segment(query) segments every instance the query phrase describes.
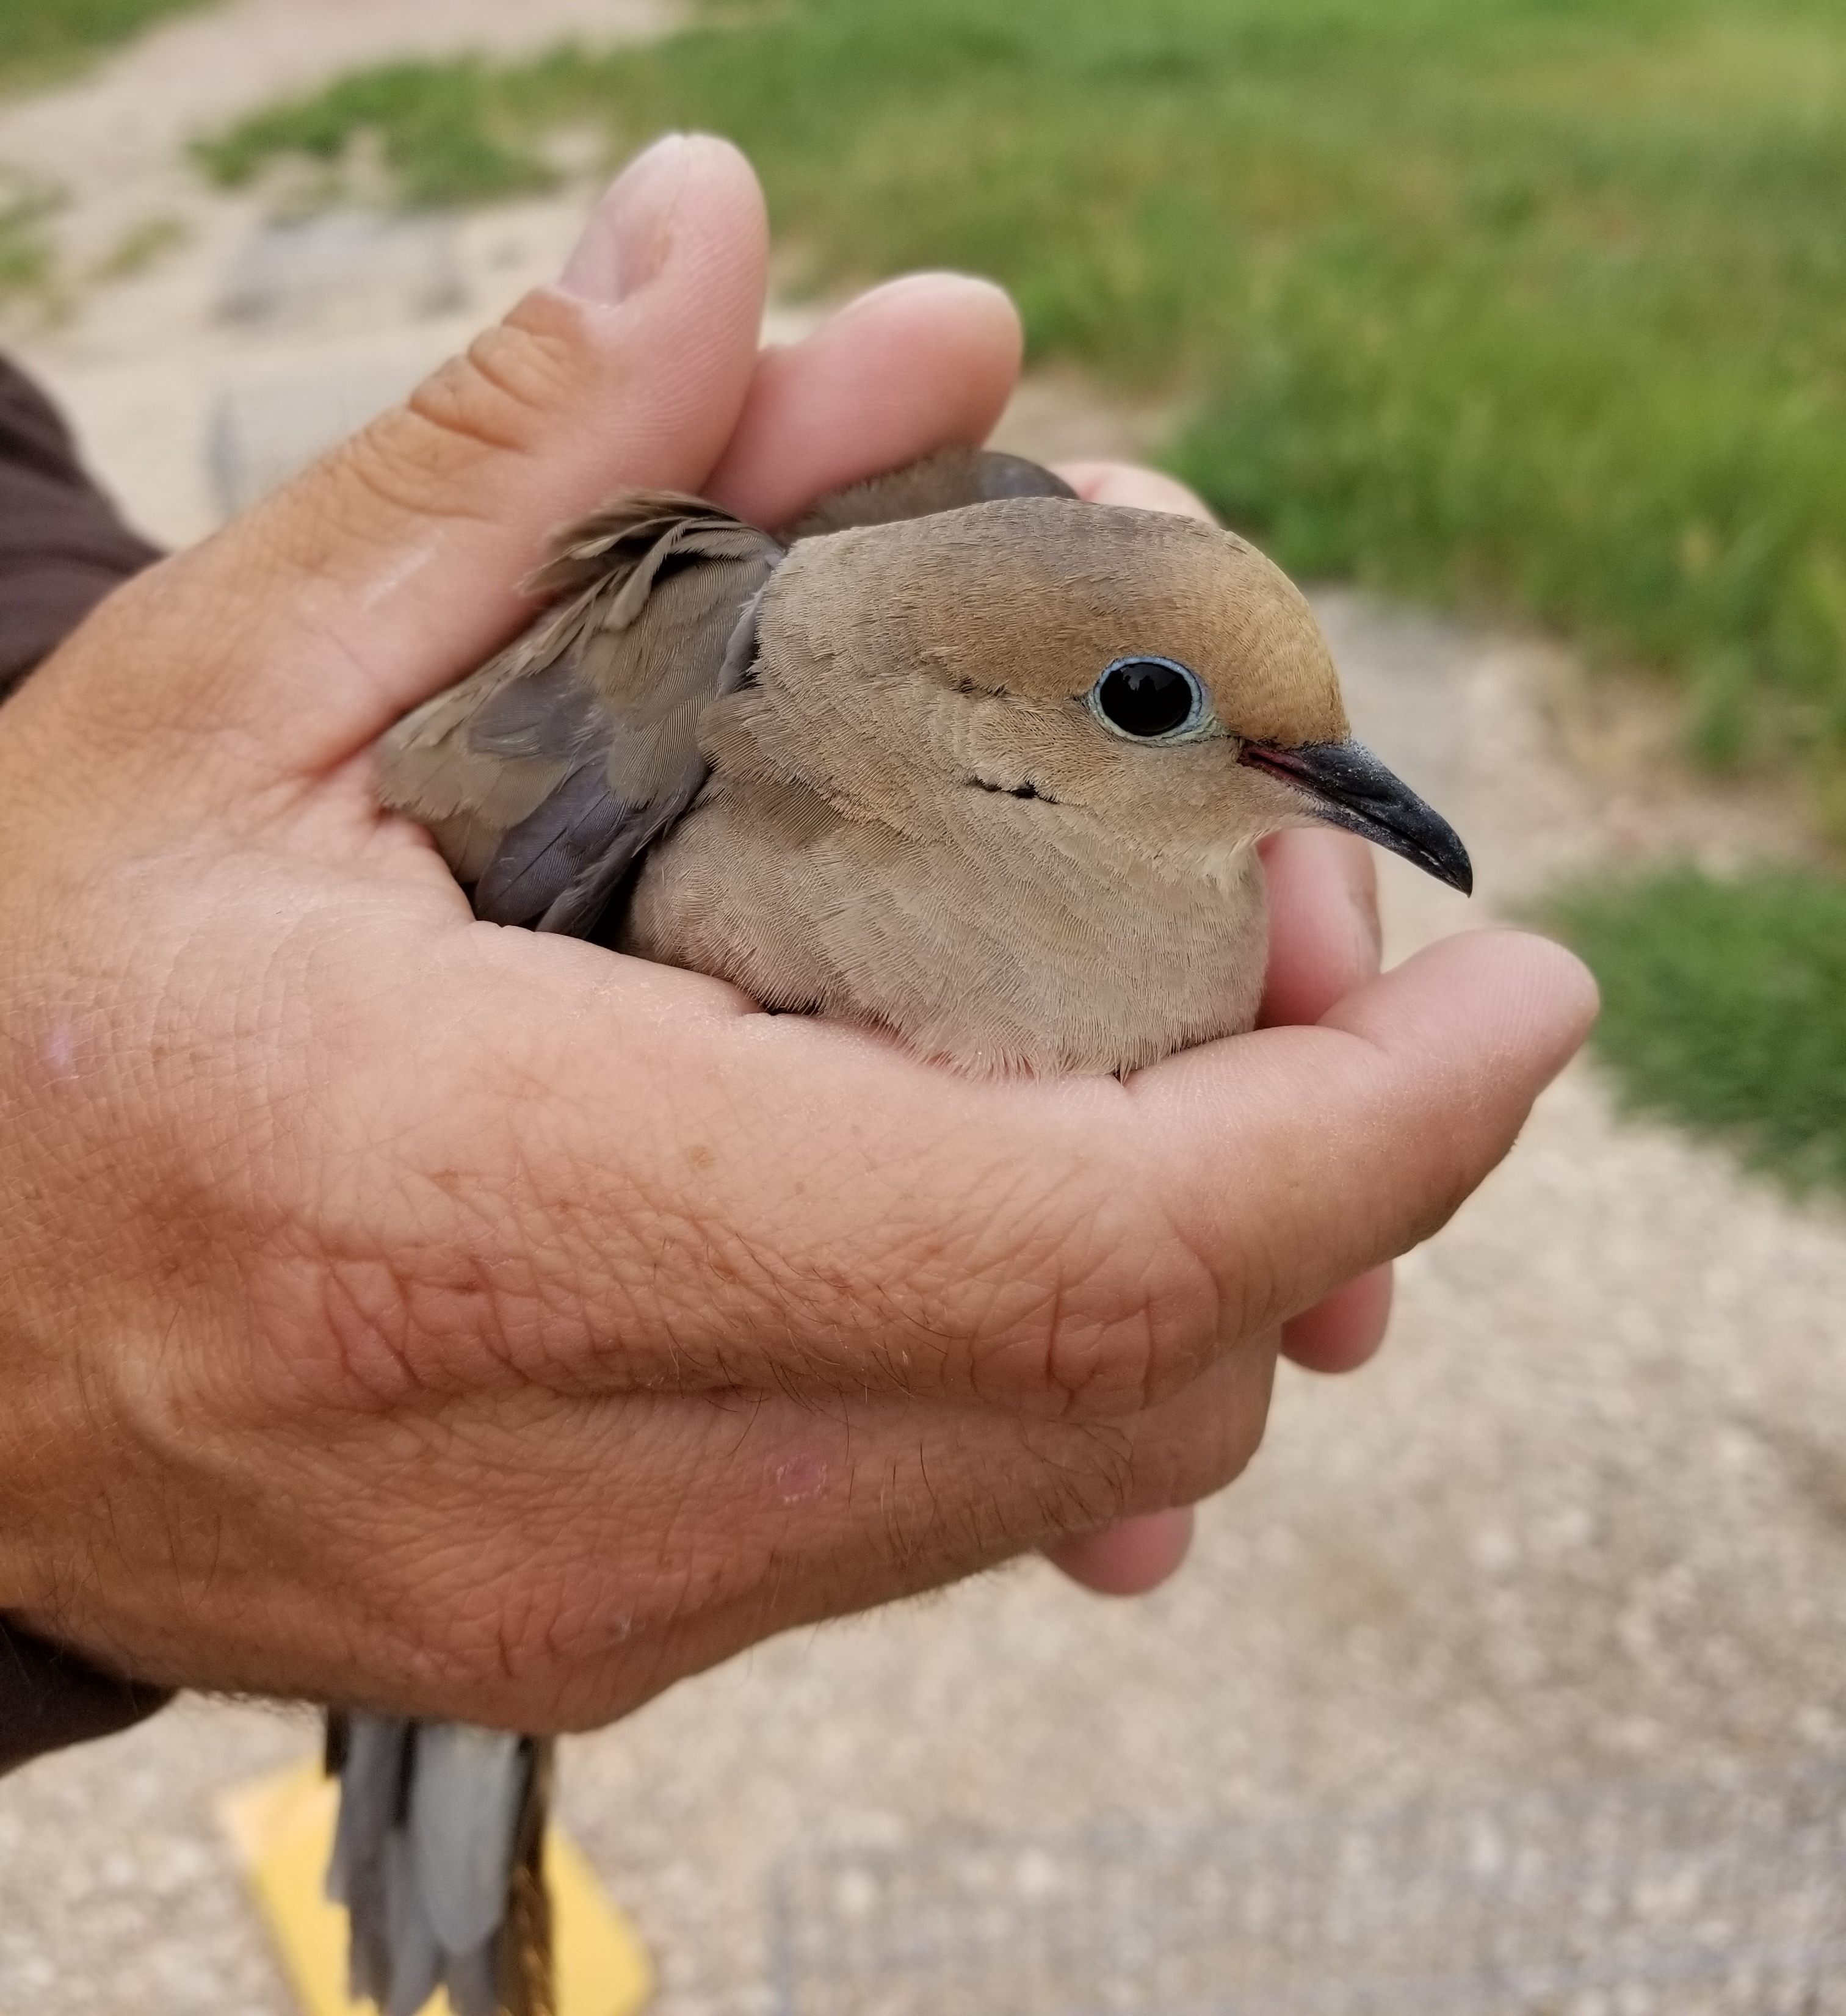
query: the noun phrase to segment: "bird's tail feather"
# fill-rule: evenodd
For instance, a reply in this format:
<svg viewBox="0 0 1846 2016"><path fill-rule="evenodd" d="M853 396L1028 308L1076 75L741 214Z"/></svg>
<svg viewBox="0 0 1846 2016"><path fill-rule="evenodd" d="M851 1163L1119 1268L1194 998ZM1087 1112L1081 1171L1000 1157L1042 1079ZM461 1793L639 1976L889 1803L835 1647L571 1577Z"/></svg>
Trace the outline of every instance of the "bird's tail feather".
<svg viewBox="0 0 1846 2016"><path fill-rule="evenodd" d="M551 1773L550 1743L457 1724L337 1712L328 1717L328 1771L341 1778L340 1812L327 1891L349 1910L352 1993L373 2000L386 2016L413 2016L438 1985L445 1986L456 2016L553 2016L550 1910L540 1863Z"/></svg>

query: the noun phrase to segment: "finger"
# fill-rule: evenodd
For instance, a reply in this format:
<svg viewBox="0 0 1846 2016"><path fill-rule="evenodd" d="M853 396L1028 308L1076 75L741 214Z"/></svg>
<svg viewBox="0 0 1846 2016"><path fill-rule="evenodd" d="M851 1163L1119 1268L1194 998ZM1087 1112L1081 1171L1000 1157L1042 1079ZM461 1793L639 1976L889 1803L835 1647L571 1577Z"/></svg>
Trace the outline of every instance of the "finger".
<svg viewBox="0 0 1846 2016"><path fill-rule="evenodd" d="M1347 994L1376 976L1382 959L1375 865L1371 848L1355 837L1321 829L1296 829L1272 836L1261 845L1269 897L1270 953L1260 1021L1265 1025L1316 1022ZM1307 1369L1329 1373L1351 1370L1373 1355L1383 1341L1390 1305L1391 1270L1388 1265L1372 1270L1285 1325L1283 1352Z"/></svg>
<svg viewBox="0 0 1846 2016"><path fill-rule="evenodd" d="M780 527L826 492L900 466L943 446L979 444L997 422L1016 382L1023 340L1017 313L1005 292L989 283L951 273L914 274L874 289L844 308L799 344L763 353L730 444L710 480L707 495L756 524Z"/></svg>
<svg viewBox="0 0 1846 2016"><path fill-rule="evenodd" d="M399 934L356 966L373 983L346 1005L329 1106L352 1131L337 1160L362 1172L382 1137L402 1158L402 1194L321 1205L325 1250L377 1255L376 1305L330 1366L341 1377L369 1352L383 1381L442 1387L539 1377L580 1390L763 1384L975 1395L1051 1414L1118 1413L1188 1382L1234 1341L1300 1313L1347 1281L1427 1237L1509 1148L1534 1096L1579 1044L1595 1010L1594 984L1563 949L1516 933L1473 932L1441 943L1347 998L1319 1027L1269 1029L1188 1051L1129 1079L979 1083L920 1064L872 1035L807 1018L749 1013L731 989L563 941L447 933L404 962ZM402 1028L424 1032L415 1074L402 1071Z"/></svg>
<svg viewBox="0 0 1846 2016"><path fill-rule="evenodd" d="M1186 516L1215 524L1213 514L1195 491L1167 475L1140 466L1112 462L1080 461L1057 464L1055 470L1086 501Z"/></svg>
<svg viewBox="0 0 1846 2016"><path fill-rule="evenodd" d="M289 1493L269 1494L233 1532L196 1545L197 1571L236 1596L215 1609L240 1640L240 1665L215 1684L377 1701L381 1674L401 1670L397 1708L532 1729L600 1724L672 1679L775 1632L936 1586L1034 1550L1223 1489L1250 1460L1264 1426L1274 1366L1267 1337L1227 1357L1186 1392L1121 1423L1051 1422L903 1396L856 1396L820 1406L773 1391L633 1395L616 1406L562 1400L531 1386L463 1396L435 1411L427 1433L406 1433L406 1417L361 1404L316 1416L315 1474L366 1480L364 1489L334 1491L312 1520ZM196 1617L175 1619L166 1577L139 1576L110 1621L112 1637L137 1670L193 1681L206 1670ZM326 1615L330 1590L356 1630L305 1633L301 1619ZM124 1543L156 1560L164 1537L137 1530ZM362 1690L348 1667L355 1639L364 1646ZM1184 1522L1166 1515L1146 1530L1175 1537ZM670 1546L662 1543L662 1505L673 1507Z"/></svg>
<svg viewBox="0 0 1846 2016"><path fill-rule="evenodd" d="M1190 1507L1135 1517L1047 1549L1047 1558L1065 1575L1097 1594L1135 1597L1150 1592L1176 1573L1189 1551L1195 1522Z"/></svg>
<svg viewBox="0 0 1846 2016"><path fill-rule="evenodd" d="M1283 1325L1282 1354L1307 1370L1332 1374L1352 1370L1371 1359L1383 1341L1390 1318L1393 1293L1393 1271L1388 1265L1368 1270Z"/></svg>
<svg viewBox="0 0 1846 2016"><path fill-rule="evenodd" d="M1237 1244L1253 1273L1220 1282L1226 1294L1249 1296L1244 1312L1287 1321L1435 1231L1509 1149L1532 1100L1582 1043L1599 1007L1595 983L1581 963L1557 945L1525 934L1494 931L1447 939L1336 1003L1316 1028L1278 1028L1249 1039L1242 1055L1249 1065L1237 1107L1220 1106L1220 1124L1244 1127L1252 1160L1264 1178L1260 1201L1236 1185L1199 1194L1201 1208L1179 1221L1185 1243L1210 1251L1226 1237L1245 1200L1255 1203L1262 1244ZM1206 1050L1181 1054L1144 1077L1163 1077L1163 1094L1191 1098L1228 1090L1206 1084ZM1343 1327L1365 1312L1362 1290L1350 1306L1329 1313L1327 1339L1363 1348L1364 1330ZM1301 1334L1311 1351L1317 1329L1310 1323ZM1294 1208L1275 1208L1293 1192Z"/></svg>
<svg viewBox="0 0 1846 2016"><path fill-rule="evenodd" d="M1326 829L1303 827L1274 834L1260 845L1267 886L1270 934L1268 963L1260 1021L1265 1025L1317 1023L1343 996L1374 977L1380 969L1381 947L1375 861L1371 845L1354 836Z"/></svg>
<svg viewBox="0 0 1846 2016"><path fill-rule="evenodd" d="M557 286L539 289L393 409L196 549L128 586L106 614L135 643L111 697L127 712L233 739L245 768L318 775L364 747L409 706L483 657L521 620L517 584L540 553L546 533L623 483L698 489L728 441L751 386L765 284L766 232L760 191L748 163L725 142L674 135L644 153L609 189Z"/></svg>

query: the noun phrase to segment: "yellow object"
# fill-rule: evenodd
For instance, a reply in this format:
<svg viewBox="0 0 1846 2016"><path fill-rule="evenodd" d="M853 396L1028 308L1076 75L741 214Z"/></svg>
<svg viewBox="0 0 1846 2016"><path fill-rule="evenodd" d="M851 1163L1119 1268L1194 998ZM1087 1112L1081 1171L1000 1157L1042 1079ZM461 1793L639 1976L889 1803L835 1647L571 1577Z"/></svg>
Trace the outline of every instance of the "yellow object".
<svg viewBox="0 0 1846 2016"><path fill-rule="evenodd" d="M337 1787L312 1759L235 1787L220 1797L217 1812L274 1937L294 1989L308 2016L376 2016L372 2003L353 2002L347 1993L347 1916L324 1892L337 1807ZM633 1925L606 1897L582 1852L554 1826L546 1834L545 1871L552 1899L558 2016L634 2016L651 1997L655 1984L652 1965ZM420 2016L451 2016L447 1996L439 1989Z"/></svg>

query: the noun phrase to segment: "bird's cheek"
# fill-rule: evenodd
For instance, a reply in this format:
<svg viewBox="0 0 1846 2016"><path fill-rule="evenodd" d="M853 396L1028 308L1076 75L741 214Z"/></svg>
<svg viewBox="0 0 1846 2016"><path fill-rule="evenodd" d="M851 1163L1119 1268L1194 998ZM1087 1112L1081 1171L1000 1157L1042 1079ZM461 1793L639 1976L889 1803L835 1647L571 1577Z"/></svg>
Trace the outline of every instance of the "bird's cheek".
<svg viewBox="0 0 1846 2016"><path fill-rule="evenodd" d="M1193 875L1208 884L1228 901L1238 897L1260 898L1255 871L1257 859L1253 835L1217 830L1189 835L1169 849L1170 857L1185 859Z"/></svg>

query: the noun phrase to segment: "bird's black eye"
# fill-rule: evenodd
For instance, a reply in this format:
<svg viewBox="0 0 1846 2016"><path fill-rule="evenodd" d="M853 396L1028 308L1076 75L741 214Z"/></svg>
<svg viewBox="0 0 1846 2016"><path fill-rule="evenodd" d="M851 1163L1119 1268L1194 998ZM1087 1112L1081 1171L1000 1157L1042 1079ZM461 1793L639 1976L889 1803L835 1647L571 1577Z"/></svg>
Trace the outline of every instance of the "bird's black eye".
<svg viewBox="0 0 1846 2016"><path fill-rule="evenodd" d="M1087 697L1091 709L1104 723L1123 736L1139 740L1155 740L1174 736L1202 724L1209 710L1202 684L1189 668L1174 661L1150 656L1117 659L1104 671Z"/></svg>

